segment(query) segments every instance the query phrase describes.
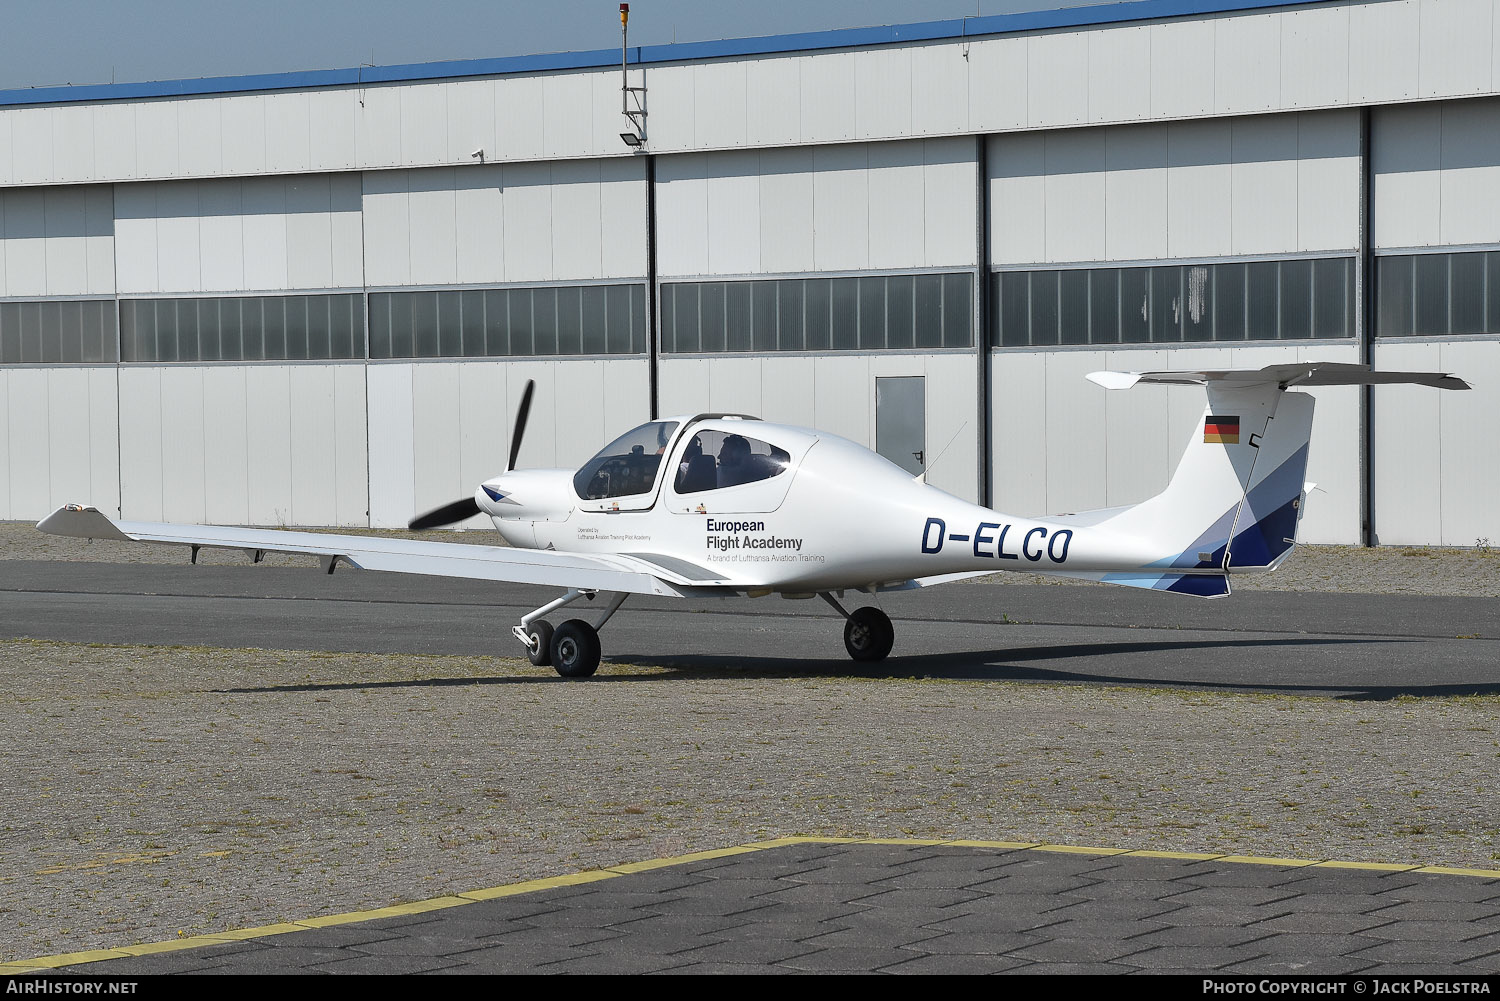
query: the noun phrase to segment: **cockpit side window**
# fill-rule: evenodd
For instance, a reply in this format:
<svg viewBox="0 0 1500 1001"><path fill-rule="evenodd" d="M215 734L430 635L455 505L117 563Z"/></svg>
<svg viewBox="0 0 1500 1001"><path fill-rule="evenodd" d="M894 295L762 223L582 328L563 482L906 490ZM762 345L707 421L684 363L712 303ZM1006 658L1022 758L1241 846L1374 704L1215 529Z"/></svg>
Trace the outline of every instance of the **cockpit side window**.
<svg viewBox="0 0 1500 1001"><path fill-rule="evenodd" d="M687 494L766 480L784 472L790 464L790 454L785 450L766 442L727 431L705 430L695 435L685 448L675 474L674 489L677 494Z"/></svg>
<svg viewBox="0 0 1500 1001"><path fill-rule="evenodd" d="M650 491L654 485L666 448L679 422L663 421L640 426L613 441L580 468L574 478L575 491L581 499L588 500L636 495Z"/></svg>

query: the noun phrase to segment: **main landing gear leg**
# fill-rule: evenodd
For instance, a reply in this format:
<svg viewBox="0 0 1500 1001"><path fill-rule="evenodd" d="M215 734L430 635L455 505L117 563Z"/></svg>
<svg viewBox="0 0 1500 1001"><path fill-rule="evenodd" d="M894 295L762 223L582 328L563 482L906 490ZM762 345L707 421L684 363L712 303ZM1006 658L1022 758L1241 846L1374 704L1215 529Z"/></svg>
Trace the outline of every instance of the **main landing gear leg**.
<svg viewBox="0 0 1500 1001"><path fill-rule="evenodd" d="M581 619L569 619L555 629L541 617L583 598L593 600L599 592L583 589L572 589L559 598L522 617L520 624L513 628L513 634L525 645L530 662L539 666L551 665L562 677L579 678L591 676L597 670L601 655L598 632L625 601L627 596L624 592L610 593L608 603L598 621L592 625Z"/></svg>
<svg viewBox="0 0 1500 1001"><path fill-rule="evenodd" d="M821 592L820 596L845 619L844 640L846 648L852 659L863 662L875 662L885 659L889 654L894 644L894 628L888 616L879 608L872 606L861 607L852 613L846 611L830 592Z"/></svg>

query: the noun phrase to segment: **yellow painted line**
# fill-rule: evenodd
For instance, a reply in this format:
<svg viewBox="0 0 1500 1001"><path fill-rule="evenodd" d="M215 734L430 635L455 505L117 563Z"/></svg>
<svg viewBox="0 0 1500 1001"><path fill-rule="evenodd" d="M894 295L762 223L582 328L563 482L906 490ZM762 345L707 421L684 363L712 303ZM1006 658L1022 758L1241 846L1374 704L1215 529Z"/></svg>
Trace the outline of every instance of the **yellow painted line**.
<svg viewBox="0 0 1500 1001"><path fill-rule="evenodd" d="M1493 879L1500 879L1500 870L1476 869L1470 868L1435 866L1422 866L1412 871L1423 873L1457 875Z"/></svg>
<svg viewBox="0 0 1500 1001"><path fill-rule="evenodd" d="M1104 856L1110 856L1127 854L1130 850L1101 847L1052 844L1041 844L1031 850L1057 853Z"/></svg>
<svg viewBox="0 0 1500 1001"><path fill-rule="evenodd" d="M1419 868L1417 865L1403 864L1333 861L1316 862L1316 867L1355 870L1364 870L1386 872L1399 872L1408 871Z"/></svg>
<svg viewBox="0 0 1500 1001"><path fill-rule="evenodd" d="M1132 857L1178 860L1194 860L1198 861L1223 860L1226 856L1214 853L1176 852L1148 850L1134 850L1123 853Z"/></svg>
<svg viewBox="0 0 1500 1001"><path fill-rule="evenodd" d="M65 966L83 964L118 958L128 958L129 954L121 950L99 949L36 958L12 965L46 969L54 969Z"/></svg>
<svg viewBox="0 0 1500 1001"><path fill-rule="evenodd" d="M622 875L641 872L683 864L712 860L760 851L761 847L751 846L737 846L729 848L697 852L671 858L666 858L630 863L609 867L606 871Z"/></svg>
<svg viewBox="0 0 1500 1001"><path fill-rule="evenodd" d="M197 937L212 940L217 943L241 941L253 938L266 937L293 932L306 930L306 926L287 922L264 926L204 934Z"/></svg>
<svg viewBox="0 0 1500 1001"><path fill-rule="evenodd" d="M117 948L76 952L0 964L0 974L21 974L115 959L149 955L440 910L482 901L596 882L635 873L795 845L843 845L942 846L1035 851L1105 857L1123 856L1293 867L1310 867L1391 872L1409 872L1500 879L1500 870L1239 855L1162 851L996 840L789 836L715 849L532 880L368 910L345 913Z"/></svg>
<svg viewBox="0 0 1500 1001"><path fill-rule="evenodd" d="M480 901L563 887L583 884L617 877L619 873L602 870L592 870L583 872L461 893L456 895L468 901Z"/></svg>
<svg viewBox="0 0 1500 1001"><path fill-rule="evenodd" d="M947 846L1017 850L1039 848L1041 843L1033 842L1022 842L975 840L955 840L942 843Z"/></svg>
<svg viewBox="0 0 1500 1001"><path fill-rule="evenodd" d="M206 935L198 935L160 942L121 947L118 951L130 956L142 956L210 945L225 944L224 940Z"/></svg>

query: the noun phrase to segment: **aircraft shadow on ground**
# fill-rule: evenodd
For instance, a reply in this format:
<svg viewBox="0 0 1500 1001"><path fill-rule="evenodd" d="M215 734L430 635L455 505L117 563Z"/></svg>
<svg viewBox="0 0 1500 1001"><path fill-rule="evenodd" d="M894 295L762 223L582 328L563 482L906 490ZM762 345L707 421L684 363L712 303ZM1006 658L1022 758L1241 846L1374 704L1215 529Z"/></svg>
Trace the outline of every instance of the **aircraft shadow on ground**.
<svg viewBox="0 0 1500 1001"><path fill-rule="evenodd" d="M1432 697L1500 694L1500 682L1392 686L1307 681L1288 683L1230 680L1221 676L1233 666L1197 668L1194 675L1165 673L1154 677L1069 670L1038 665L1051 661L1129 654L1166 654L1197 650L1294 650L1320 647L1415 641L1380 639L1308 637L1287 638L1080 643L895 657L877 664L862 664L845 659L810 659L722 654L672 656L626 653L610 656L589 683L661 683L686 678L858 678L899 680L917 678L983 681L1012 681L1082 685L1116 685L1208 691L1270 692L1331 696L1339 699L1382 701L1404 696ZM315 683L215 689L219 694L245 694L569 683L544 667L534 675L469 677L338 683ZM610 674L610 665L659 668L660 674Z"/></svg>

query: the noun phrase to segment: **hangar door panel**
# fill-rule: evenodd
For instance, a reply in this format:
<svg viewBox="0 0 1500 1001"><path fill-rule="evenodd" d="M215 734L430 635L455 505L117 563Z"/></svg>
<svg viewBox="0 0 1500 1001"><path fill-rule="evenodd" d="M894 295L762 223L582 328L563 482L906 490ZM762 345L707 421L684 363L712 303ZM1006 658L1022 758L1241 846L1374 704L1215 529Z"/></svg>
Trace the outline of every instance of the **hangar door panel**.
<svg viewBox="0 0 1500 1001"><path fill-rule="evenodd" d="M878 453L915 476L925 472L926 453L925 376L883 377L876 379L876 443Z"/></svg>

